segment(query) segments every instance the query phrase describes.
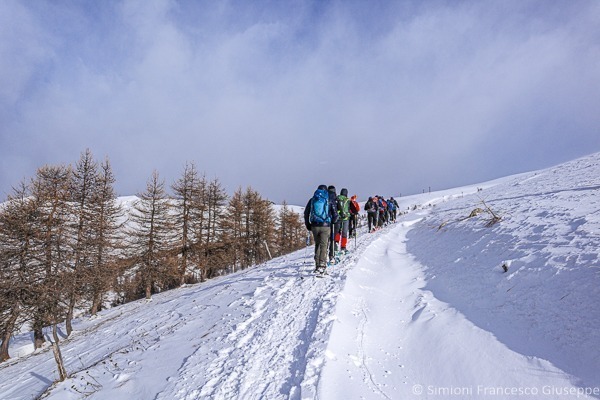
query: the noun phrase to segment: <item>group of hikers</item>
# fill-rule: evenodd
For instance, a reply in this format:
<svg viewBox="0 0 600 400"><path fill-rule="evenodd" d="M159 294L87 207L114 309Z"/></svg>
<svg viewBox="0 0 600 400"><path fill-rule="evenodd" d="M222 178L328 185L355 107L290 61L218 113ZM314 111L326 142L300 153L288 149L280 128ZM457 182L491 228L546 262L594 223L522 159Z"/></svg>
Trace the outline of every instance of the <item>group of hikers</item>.
<svg viewBox="0 0 600 400"><path fill-rule="evenodd" d="M327 264L335 262L337 254L347 254L348 237L356 237L358 225L360 208L356 194L349 198L347 188L342 188L338 196L335 186L320 185L306 205L304 212L304 218L306 229L312 232L315 244L315 272L321 274L326 273ZM364 209L367 214L369 232L373 232L383 226L396 221L398 206L397 202L392 196L388 201L381 196L369 197Z"/></svg>
<svg viewBox="0 0 600 400"><path fill-rule="evenodd" d="M370 197L366 203L364 208L367 213L369 232L376 230L388 224L396 221L399 207L397 201L392 197L387 200L382 196L373 196L375 197Z"/></svg>

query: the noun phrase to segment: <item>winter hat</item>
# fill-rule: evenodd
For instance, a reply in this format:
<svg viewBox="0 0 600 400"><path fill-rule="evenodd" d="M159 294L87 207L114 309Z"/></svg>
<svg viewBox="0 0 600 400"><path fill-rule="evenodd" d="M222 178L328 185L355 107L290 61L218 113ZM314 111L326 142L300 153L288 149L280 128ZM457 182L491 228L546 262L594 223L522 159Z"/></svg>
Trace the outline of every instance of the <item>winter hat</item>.
<svg viewBox="0 0 600 400"><path fill-rule="evenodd" d="M336 190L335 186L331 185L328 187L328 190L335 193L336 191Z"/></svg>
<svg viewBox="0 0 600 400"><path fill-rule="evenodd" d="M348 190L346 188L342 188L341 191L341 193L339 193L343 196L346 196L346 198L348 194Z"/></svg>
<svg viewBox="0 0 600 400"><path fill-rule="evenodd" d="M327 190L327 186L323 184L321 185L319 185L318 188L320 190Z"/></svg>

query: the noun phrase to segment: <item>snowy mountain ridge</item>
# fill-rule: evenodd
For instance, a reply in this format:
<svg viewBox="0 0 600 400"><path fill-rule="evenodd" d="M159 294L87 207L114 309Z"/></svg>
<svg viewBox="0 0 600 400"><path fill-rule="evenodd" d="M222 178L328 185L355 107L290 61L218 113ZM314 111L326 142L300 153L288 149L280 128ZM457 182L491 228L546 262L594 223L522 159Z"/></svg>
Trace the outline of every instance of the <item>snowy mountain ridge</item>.
<svg viewBox="0 0 600 400"><path fill-rule="evenodd" d="M75 333L60 343L70 379L54 385L57 374L51 351L47 348L32 353L28 334L17 336L11 346L12 359L0 365L0 399L312 399L535 398L543 399L600 398L600 308L600 264L598 253L600 238L600 152L553 168L503 178L483 184L400 198L400 208L413 210L397 223L369 235L363 225L356 240L350 241L351 254L330 270L330 275L322 280L312 276L312 247L224 277L156 295L151 302L137 301L104 311L96 318L83 317L74 322ZM501 219L488 227L491 217L486 207Z"/></svg>

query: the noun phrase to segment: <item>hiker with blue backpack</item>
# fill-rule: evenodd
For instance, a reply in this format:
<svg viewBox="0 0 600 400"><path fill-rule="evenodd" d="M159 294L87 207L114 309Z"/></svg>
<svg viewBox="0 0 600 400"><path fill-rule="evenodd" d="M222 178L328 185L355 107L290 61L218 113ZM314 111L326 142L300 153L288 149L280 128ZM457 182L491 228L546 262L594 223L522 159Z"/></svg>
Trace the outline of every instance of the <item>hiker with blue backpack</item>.
<svg viewBox="0 0 600 400"><path fill-rule="evenodd" d="M397 201L393 198L395 197L391 197L390 200L394 206L393 213L393 220L395 223L397 216L397 214L399 210L399 206Z"/></svg>
<svg viewBox="0 0 600 400"><path fill-rule="evenodd" d="M315 244L315 272L322 274L326 272L326 268L328 263L328 246L331 239L331 228L338 218L335 202L330 200L330 193L326 185L320 185L312 197L308 202L304 211L304 220L307 230L312 232Z"/></svg>
<svg viewBox="0 0 600 400"><path fill-rule="evenodd" d="M396 215L395 217L396 212L396 208L393 197L387 200L388 212L388 216L389 214L388 220L391 222L396 222Z"/></svg>

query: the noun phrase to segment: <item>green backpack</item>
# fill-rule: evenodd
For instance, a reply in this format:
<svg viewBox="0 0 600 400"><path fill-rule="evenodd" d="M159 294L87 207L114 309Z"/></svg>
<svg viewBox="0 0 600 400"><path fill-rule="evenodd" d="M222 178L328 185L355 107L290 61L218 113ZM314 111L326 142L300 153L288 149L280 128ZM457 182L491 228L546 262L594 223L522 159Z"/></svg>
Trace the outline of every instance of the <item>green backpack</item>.
<svg viewBox="0 0 600 400"><path fill-rule="evenodd" d="M339 210L338 208L338 214L341 220L348 220L350 217L349 206L350 202L348 198L346 196L340 195L338 197Z"/></svg>

